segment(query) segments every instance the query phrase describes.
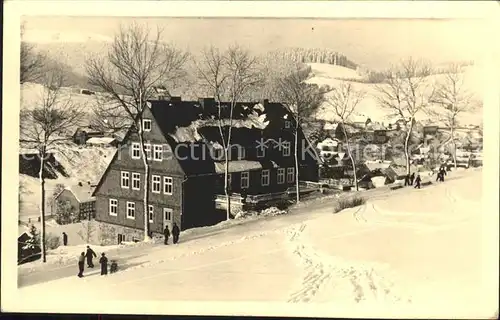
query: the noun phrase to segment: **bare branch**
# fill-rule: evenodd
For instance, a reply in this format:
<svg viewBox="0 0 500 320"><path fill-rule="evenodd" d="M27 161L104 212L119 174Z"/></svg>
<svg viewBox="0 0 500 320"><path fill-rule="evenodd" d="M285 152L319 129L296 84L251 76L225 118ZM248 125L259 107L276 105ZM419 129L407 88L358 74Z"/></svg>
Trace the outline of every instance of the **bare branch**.
<svg viewBox="0 0 500 320"><path fill-rule="evenodd" d="M39 80L43 77L46 60L45 56L39 52L37 52L35 46L29 43L22 40L24 33L24 24L21 27L21 39L20 62L20 83L31 82L35 82Z"/></svg>

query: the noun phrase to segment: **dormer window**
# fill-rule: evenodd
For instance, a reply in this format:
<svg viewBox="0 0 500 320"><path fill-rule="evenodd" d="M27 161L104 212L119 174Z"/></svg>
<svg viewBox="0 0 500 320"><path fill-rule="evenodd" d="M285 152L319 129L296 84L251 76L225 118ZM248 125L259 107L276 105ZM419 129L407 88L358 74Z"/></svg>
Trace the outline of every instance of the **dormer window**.
<svg viewBox="0 0 500 320"><path fill-rule="evenodd" d="M152 131L151 130L152 121L149 119L143 119L143 130L146 132Z"/></svg>
<svg viewBox="0 0 500 320"><path fill-rule="evenodd" d="M291 126L291 122L289 120L285 120L284 125L286 129L289 129Z"/></svg>

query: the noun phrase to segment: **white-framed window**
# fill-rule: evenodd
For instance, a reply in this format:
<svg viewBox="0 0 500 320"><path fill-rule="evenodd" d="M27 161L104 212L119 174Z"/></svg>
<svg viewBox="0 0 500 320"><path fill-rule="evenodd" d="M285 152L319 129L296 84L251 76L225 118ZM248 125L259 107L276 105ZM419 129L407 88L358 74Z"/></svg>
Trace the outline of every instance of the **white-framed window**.
<svg viewBox="0 0 500 320"><path fill-rule="evenodd" d="M293 183L295 179L295 169L294 167L291 167L287 168L287 182L289 183Z"/></svg>
<svg viewBox="0 0 500 320"><path fill-rule="evenodd" d="M132 173L132 189L135 190L140 190L140 173Z"/></svg>
<svg viewBox="0 0 500 320"><path fill-rule="evenodd" d="M130 186L130 173L125 171L121 171L121 187L123 188L127 188L127 190Z"/></svg>
<svg viewBox="0 0 500 320"><path fill-rule="evenodd" d="M154 206L152 205L148 205L148 219L151 224L154 220Z"/></svg>
<svg viewBox="0 0 500 320"><path fill-rule="evenodd" d="M248 188L249 186L249 172L241 172L241 179L240 184L241 188Z"/></svg>
<svg viewBox="0 0 500 320"><path fill-rule="evenodd" d="M152 123L153 122L149 119L143 119L143 129L146 133L147 132L151 131Z"/></svg>
<svg viewBox="0 0 500 320"><path fill-rule="evenodd" d="M161 177L157 175L152 175L152 192L155 193L160 193L161 191Z"/></svg>
<svg viewBox="0 0 500 320"><path fill-rule="evenodd" d="M173 193L173 179L174 178L165 176L164 178L163 176L163 193L165 194L172 195Z"/></svg>
<svg viewBox="0 0 500 320"><path fill-rule="evenodd" d="M117 216L118 214L118 200L116 199L109 199L109 215L113 216Z"/></svg>
<svg viewBox="0 0 500 320"><path fill-rule="evenodd" d="M268 169L266 169L262 171L261 178L261 185L264 186L268 186L270 183L270 170Z"/></svg>
<svg viewBox="0 0 500 320"><path fill-rule="evenodd" d="M287 127L287 129L291 127L291 122L289 120L285 120L285 124L284 122L285 126L286 129Z"/></svg>
<svg viewBox="0 0 500 320"><path fill-rule="evenodd" d="M152 155L151 144L144 144L145 151L147 159L150 160L152 159Z"/></svg>
<svg viewBox="0 0 500 320"><path fill-rule="evenodd" d="M265 147L263 146L258 146L257 149L257 156L258 158L262 158L265 157Z"/></svg>
<svg viewBox="0 0 500 320"><path fill-rule="evenodd" d="M283 184L285 181L285 168L278 168L277 173L277 183L279 184Z"/></svg>
<svg viewBox="0 0 500 320"><path fill-rule="evenodd" d="M140 144L135 142L133 143L132 144L132 159L140 159Z"/></svg>
<svg viewBox="0 0 500 320"><path fill-rule="evenodd" d="M127 218L130 219L135 219L135 202L127 202Z"/></svg>
<svg viewBox="0 0 500 320"><path fill-rule="evenodd" d="M155 145L153 146L154 150L153 159L156 161L162 161L163 157L163 145Z"/></svg>
<svg viewBox="0 0 500 320"><path fill-rule="evenodd" d="M282 143L283 156L290 156L291 152L290 142L286 141Z"/></svg>
<svg viewBox="0 0 500 320"><path fill-rule="evenodd" d="M170 208L163 208L164 217L164 221L172 221L173 210Z"/></svg>

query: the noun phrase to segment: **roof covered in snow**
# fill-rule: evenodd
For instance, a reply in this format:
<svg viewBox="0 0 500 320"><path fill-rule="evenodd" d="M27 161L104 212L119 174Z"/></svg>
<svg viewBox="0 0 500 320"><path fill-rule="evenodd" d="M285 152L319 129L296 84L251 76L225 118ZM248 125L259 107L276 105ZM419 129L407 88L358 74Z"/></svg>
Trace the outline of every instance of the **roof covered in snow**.
<svg viewBox="0 0 500 320"><path fill-rule="evenodd" d="M263 167L261 163L257 161L237 160L235 161L229 161L229 172L244 172L246 171L262 169ZM225 163L223 162L216 162L215 165L215 172L221 174L225 172Z"/></svg>
<svg viewBox="0 0 500 320"><path fill-rule="evenodd" d="M371 171L380 170L384 170L388 168L391 164L391 162L389 161L366 161L365 164L367 168Z"/></svg>
<svg viewBox="0 0 500 320"><path fill-rule="evenodd" d="M76 185L68 186L63 190L59 194L56 198L65 190L70 191L75 196L77 200L81 203L87 202L95 200L95 197L91 196L95 188L88 185L84 184L82 186Z"/></svg>
<svg viewBox="0 0 500 320"><path fill-rule="evenodd" d="M91 137L93 138L89 138L86 142L88 144L94 144L105 145L110 144L115 141L116 141L116 139L112 137Z"/></svg>

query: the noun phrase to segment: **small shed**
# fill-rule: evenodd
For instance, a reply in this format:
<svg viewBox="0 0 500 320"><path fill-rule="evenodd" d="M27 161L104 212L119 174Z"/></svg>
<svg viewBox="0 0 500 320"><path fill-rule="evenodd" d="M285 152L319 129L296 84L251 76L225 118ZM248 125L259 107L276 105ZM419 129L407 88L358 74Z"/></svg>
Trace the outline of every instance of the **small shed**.
<svg viewBox="0 0 500 320"><path fill-rule="evenodd" d="M18 264L22 264L28 262L36 260L40 258L41 249L39 246L29 245L29 241L33 237L26 232L23 232L18 238Z"/></svg>
<svg viewBox="0 0 500 320"><path fill-rule="evenodd" d="M76 129L72 137L74 143L81 145L86 144L87 140L93 137L102 137L104 136L104 132L100 130L97 130L89 126L87 127L80 127Z"/></svg>

